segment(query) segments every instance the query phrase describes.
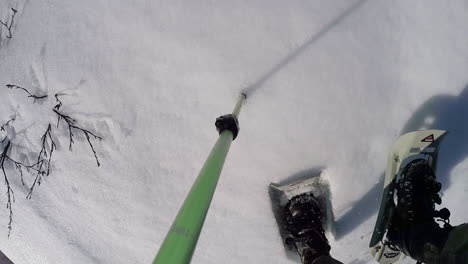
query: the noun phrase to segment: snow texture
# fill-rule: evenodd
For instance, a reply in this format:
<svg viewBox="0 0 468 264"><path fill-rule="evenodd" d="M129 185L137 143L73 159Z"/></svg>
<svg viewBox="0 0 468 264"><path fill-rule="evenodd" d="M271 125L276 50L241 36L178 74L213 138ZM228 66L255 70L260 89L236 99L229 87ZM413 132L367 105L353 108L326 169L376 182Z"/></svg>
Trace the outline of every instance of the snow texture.
<svg viewBox="0 0 468 264"><path fill-rule="evenodd" d="M11 179L16 196L13 206L13 231L8 239L8 213L5 195L0 195L0 249L16 263L151 263L180 206L217 137L213 122L217 116L230 112L240 91L248 91L249 97L240 117L241 132L231 148L198 244L192 263L296 263L286 256L269 203L267 190L268 184L324 166L331 186L336 224L336 237L332 242L332 255L348 264L375 263L368 252L368 245L379 205L388 149L402 132L423 128L447 129L451 132L442 145L437 174L444 183L443 205L451 209L453 225L468 221L468 208L461 201L467 200L468 138L468 1L404 0L299 0L295 1L265 0L238 1L124 0L2 0L0 4L0 20L9 22L12 7L17 11L9 39L7 27L1 26L0 59L0 124L16 115L15 131L23 146L32 151L39 147L40 134L55 117L49 110L56 102L52 94L63 93L64 109L85 127L100 134L105 140L94 144L102 165L98 168L84 136L78 136L72 152L68 151L66 131L56 134L60 138L52 165L53 170L34 191L31 200L24 199L29 191L16 176ZM51 95L43 102L33 104L23 93L5 88L5 84L14 84ZM408 259L402 263L415 263Z"/></svg>

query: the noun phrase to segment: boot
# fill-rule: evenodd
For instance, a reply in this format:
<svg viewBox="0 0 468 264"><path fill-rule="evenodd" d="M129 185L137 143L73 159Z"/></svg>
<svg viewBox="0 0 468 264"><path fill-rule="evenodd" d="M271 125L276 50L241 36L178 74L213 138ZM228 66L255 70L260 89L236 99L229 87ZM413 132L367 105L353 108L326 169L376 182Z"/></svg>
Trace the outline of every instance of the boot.
<svg viewBox="0 0 468 264"><path fill-rule="evenodd" d="M399 249L416 260L428 263L436 263L450 232L452 228L449 223L450 211L445 208L439 211L435 211L435 203L440 204L441 200L438 194L441 188L441 184L437 182L433 170L429 165L426 160L414 160L403 169L400 179L397 182L396 191L397 203L396 212L396 216L393 218L388 237L392 244L396 245ZM435 219L437 219L446 223L441 228Z"/></svg>
<svg viewBox="0 0 468 264"><path fill-rule="evenodd" d="M329 256L330 248L329 243L325 235L325 232L322 225L323 213L317 201L314 197L312 193L306 193L293 197L285 207L285 214L286 218L285 229L289 231L291 235L287 240L287 243L295 246L301 258L303 264L312 264L318 258L322 256Z"/></svg>

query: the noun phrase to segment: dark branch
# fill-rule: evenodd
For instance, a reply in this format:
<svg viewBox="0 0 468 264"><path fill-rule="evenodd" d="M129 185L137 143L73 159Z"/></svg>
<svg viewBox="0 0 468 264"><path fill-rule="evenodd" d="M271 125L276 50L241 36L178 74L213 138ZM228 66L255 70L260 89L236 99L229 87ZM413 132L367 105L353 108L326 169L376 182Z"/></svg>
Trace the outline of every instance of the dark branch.
<svg viewBox="0 0 468 264"><path fill-rule="evenodd" d="M63 104L61 100L60 101L59 96L61 96L65 94L58 93L54 95L56 99L57 103L58 104L54 106L55 111L56 110L60 110L60 108L61 108Z"/></svg>
<svg viewBox="0 0 468 264"><path fill-rule="evenodd" d="M8 160L13 163L15 167L19 172L22 184L25 185L23 174L23 169L26 169L26 171L35 171L36 175L35 181L28 194L27 198L30 198L35 185L41 181L39 177L45 174L45 171L41 168L45 160L41 160L36 163L32 165L27 165L21 162L16 161L7 154L12 148L11 140L10 142L7 136L4 140L8 140L7 143L0 155L0 168L3 174L5 183L7 187L7 193L6 191L7 199L7 208L9 211L9 220L8 227L9 231L8 235L10 235L12 227L13 212L12 209L12 202L16 202L15 201L14 193L10 185L9 179L5 169L5 165ZM55 148L55 144L53 144L51 148Z"/></svg>
<svg viewBox="0 0 468 264"><path fill-rule="evenodd" d="M36 185L40 185L42 177L45 173L43 170L43 168L44 160L40 160L40 162L35 165L39 167L38 168L36 172L36 176L34 181L30 188L28 195L26 197L27 199L31 199L33 190Z"/></svg>
<svg viewBox="0 0 468 264"><path fill-rule="evenodd" d="M0 167L3 173L4 177L5 184L7 187L6 196L7 194L7 208L9 211L9 221L8 225L9 233L8 235L10 235L12 226L12 219L13 215L12 208L12 200L14 203L14 193L10 185L5 169L5 161L7 158L10 147L11 142L8 141L8 142L0 156Z"/></svg>
<svg viewBox="0 0 468 264"><path fill-rule="evenodd" d="M34 102L33 100L34 103L38 100L44 99L48 97L48 95L34 95L30 93L27 89L16 85L8 84L5 86L10 89L18 89L23 91L27 93L28 94L28 98L33 98Z"/></svg>
<svg viewBox="0 0 468 264"><path fill-rule="evenodd" d="M96 139L102 140L103 139L86 130L82 129L81 129L84 133L90 146L96 160L98 168L100 165L100 163L93 145L92 144L90 140L90 135L91 135Z"/></svg>
<svg viewBox="0 0 468 264"><path fill-rule="evenodd" d="M13 8L11 8L12 12L10 23L8 25L8 21L6 22L2 22L4 21L0 20L0 24L4 26L8 31L7 38L11 39L12 37L12 31L11 31L14 21L15 16L17 12L17 10Z"/></svg>
<svg viewBox="0 0 468 264"><path fill-rule="evenodd" d="M23 167L28 172L33 171L38 172L40 171L36 168L38 164L36 163L32 165L27 165L21 162L19 162L13 159L9 156L6 156L6 158L14 164L16 169L20 172L20 176L21 180L23 186L26 185L24 181L23 172Z"/></svg>
<svg viewBox="0 0 468 264"><path fill-rule="evenodd" d="M43 148L45 152L45 146L47 138L49 138L50 142L50 152L48 156L47 167L47 171L46 176L49 176L50 172L50 164L52 157L53 152L56 148L56 145L52 137L51 133L52 129L51 124L49 124L45 134L43 135L42 140ZM42 150L41 151L42 153ZM47 158L47 155L46 156Z"/></svg>
<svg viewBox="0 0 468 264"><path fill-rule="evenodd" d="M4 176L5 183L7 187L7 208L9 209L10 217L8 226L10 235L12 227L13 212L12 211L12 202L14 202L14 193L12 189L5 169L5 165L8 161L17 170L20 176L22 185L26 185L24 177L24 172L34 176L34 181L30 187L26 198L31 199L32 193L37 185L40 185L43 177L48 176L51 172L51 163L53 154L57 147L52 135L54 127L50 122L41 138L42 146L38 154L37 159L34 164L29 165L14 159L9 155L12 151L14 144L9 137L8 133L0 142L4 146L0 156L0 168ZM102 138L89 130L83 128L78 125L76 120L60 111L63 105L60 97L66 94L59 93L55 94L56 104L52 110L57 116L57 129L63 119L67 125L69 136L69 149L71 152L74 141L76 131L83 133L92 151L98 167L101 165L93 144L93 140L102 140ZM27 89L16 85L8 84L5 86L10 89L18 89L28 94L28 98L33 98L34 101L47 98L47 95L34 95ZM7 131L6 129L16 119L12 118L0 127L0 131Z"/></svg>
<svg viewBox="0 0 468 264"><path fill-rule="evenodd" d="M30 199L35 186L40 184L43 176L49 176L50 172L50 165L52 158L53 151L56 149L56 145L53 139L51 134L52 128L51 124L49 124L47 129L41 138L42 147L39 153L37 161L32 167L36 167L36 176L34 181L27 196L28 199ZM48 140L51 143L48 146Z"/></svg>
<svg viewBox="0 0 468 264"><path fill-rule="evenodd" d="M89 146L90 146L96 160L98 168L100 165L100 163L93 145L90 139L90 136L94 137L94 139L102 140L102 137L98 136L92 132L90 131L77 126L76 124L76 120L75 120L69 116L62 113L55 109L53 110L57 115L57 126L58 128L60 122L62 119L66 122L68 126L69 136L69 150L72 151L72 146L75 142L74 141L74 136L73 129L80 131L86 136Z"/></svg>
<svg viewBox="0 0 468 264"><path fill-rule="evenodd" d="M11 122L15 121L15 119L13 118L9 120L7 122L1 126L0 127L0 131L5 131L5 127L9 126ZM3 140L2 141L3 143Z"/></svg>

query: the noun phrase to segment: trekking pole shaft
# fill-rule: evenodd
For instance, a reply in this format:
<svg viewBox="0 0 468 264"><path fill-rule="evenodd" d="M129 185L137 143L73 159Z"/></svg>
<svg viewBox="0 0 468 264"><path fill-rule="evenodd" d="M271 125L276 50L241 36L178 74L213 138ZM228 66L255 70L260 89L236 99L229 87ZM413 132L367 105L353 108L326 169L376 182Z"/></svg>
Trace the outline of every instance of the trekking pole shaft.
<svg viewBox="0 0 468 264"><path fill-rule="evenodd" d="M187 196L162 244L153 264L185 264L190 263L195 248L214 193L226 158L231 144L234 138L233 132L227 128L220 130L220 134L218 139L211 151L189 193ZM237 103L232 115L238 116L242 105L245 99L245 95L241 95Z"/></svg>
<svg viewBox="0 0 468 264"><path fill-rule="evenodd" d="M239 118L241 108L243 104L246 99L246 94L242 93L239 97L239 98L232 113L236 118Z"/></svg>

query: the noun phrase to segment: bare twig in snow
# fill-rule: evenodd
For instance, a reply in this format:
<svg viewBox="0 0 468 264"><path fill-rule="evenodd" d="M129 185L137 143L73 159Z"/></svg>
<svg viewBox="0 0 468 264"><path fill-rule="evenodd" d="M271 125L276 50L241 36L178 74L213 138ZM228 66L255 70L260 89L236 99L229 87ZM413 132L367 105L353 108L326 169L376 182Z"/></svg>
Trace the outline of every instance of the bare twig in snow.
<svg viewBox="0 0 468 264"><path fill-rule="evenodd" d="M5 185L7 186L7 192L6 190L7 200L7 208L9 211L9 221L8 226L9 232L9 236L11 231L13 212L12 211L12 200L14 203L14 193L10 185L7 174L5 170L5 161L7 158L8 152L10 148L11 144L9 141L3 150L2 154L0 154L0 169L1 169L4 176Z"/></svg>
<svg viewBox="0 0 468 264"><path fill-rule="evenodd" d="M34 101L32 102L36 102L37 100L44 99L48 97L47 95L34 95L30 93L28 89L15 85L11 84L7 84L6 87L10 89L18 89L23 91L27 93L28 94L28 98L33 98Z"/></svg>
<svg viewBox="0 0 468 264"><path fill-rule="evenodd" d="M14 159L10 154L14 148L14 144L9 137L7 128L15 119L13 117L4 124L0 126L0 131L6 131L7 134L0 142L3 147L0 151L0 168L3 174L5 183L7 187L7 208L9 209L10 217L8 226L10 235L13 217L12 204L14 201L14 193L10 185L5 166L9 161L19 173L22 185L26 185L24 178L24 171L34 176L34 181L30 187L26 198L31 199L32 193L36 186L41 184L43 176L48 176L51 171L52 156L57 147L53 135L54 127L50 122L41 138L41 149L37 155L37 159L34 164L29 165ZM52 110L57 116L57 129L60 125L60 123L63 119L67 125L69 137L69 149L71 152L74 141L76 131L83 133L91 149L99 168L100 164L95 148L93 144L92 139L102 140L102 138L94 133L77 125L77 121L68 115L61 112L63 104L59 97L66 94L58 93L54 95L57 103ZM16 89L26 92L29 98L33 98L34 102L48 97L48 95L34 95L26 88L11 84L5 86L10 89Z"/></svg>
<svg viewBox="0 0 468 264"><path fill-rule="evenodd" d="M51 124L49 124L47 129L41 138L42 146L37 161L33 166L37 167L35 180L34 181L27 196L28 199L30 199L35 186L40 184L43 176L49 176L50 172L50 165L52 158L53 151L56 149L56 145L53 139L51 134L52 128ZM48 140L49 142L51 144L48 144Z"/></svg>
<svg viewBox="0 0 468 264"><path fill-rule="evenodd" d="M8 24L8 21L4 22L5 21L0 20L0 24L4 26L8 31L7 38L11 39L12 37L12 28L14 21L15 16L17 12L17 10L13 8L11 8L12 12L11 19Z"/></svg>
<svg viewBox="0 0 468 264"><path fill-rule="evenodd" d="M16 120L13 118L9 120L7 122L1 126L0 127L0 131L5 131L5 127L9 126L10 123Z"/></svg>
<svg viewBox="0 0 468 264"><path fill-rule="evenodd" d="M92 132L90 131L77 126L76 124L76 120L75 120L69 116L62 113L55 109L53 110L57 115L57 127L58 127L61 120L63 120L67 123L68 127L69 135L69 150L72 151L72 146L75 142L74 141L74 136L73 130L77 130L80 131L85 135L89 145L90 146L97 163L98 168L100 165L99 158L98 160L97 154L91 141L91 136L95 139L102 140L102 137L98 136Z"/></svg>
<svg viewBox="0 0 468 264"><path fill-rule="evenodd" d="M54 107L55 110L60 110L60 108L61 108L63 104L61 100L60 101L59 96L65 95L61 93L58 93L54 95L56 99L57 103Z"/></svg>

